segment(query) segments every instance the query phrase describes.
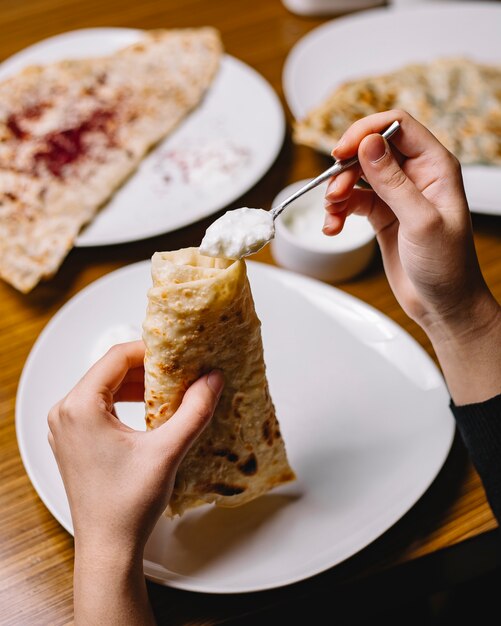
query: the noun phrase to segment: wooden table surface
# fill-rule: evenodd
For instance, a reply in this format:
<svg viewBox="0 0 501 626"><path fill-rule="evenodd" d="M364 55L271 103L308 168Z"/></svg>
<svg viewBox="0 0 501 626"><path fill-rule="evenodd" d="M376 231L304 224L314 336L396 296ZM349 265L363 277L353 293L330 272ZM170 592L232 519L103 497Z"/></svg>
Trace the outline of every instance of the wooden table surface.
<svg viewBox="0 0 501 626"><path fill-rule="evenodd" d="M103 248L73 249L55 278L38 286L30 295L22 295L1 281L0 290L0 625L66 624L72 622L72 587L73 541L43 505L29 481L20 458L15 435L15 396L22 367L39 333L65 302L95 279L119 267L151 256L154 251L197 245L210 221L211 217L179 231L143 241ZM437 572L437 556L451 554L451 547L468 546L481 567L488 562L486 541L497 527L478 477L468 459L460 441L457 437L450 455L436 481L410 512L373 544L338 567L294 586L255 594L217 596L189 593L149 584L150 593L161 623L178 624L257 623L251 612L283 616L286 610L297 619L305 605L321 606L336 598L349 597L349 586L382 579L391 572L405 572L409 565L429 579L431 570ZM220 29L226 51L255 68L270 82L281 98L288 122L287 135L279 157L264 178L229 208L245 205L269 207L274 196L289 182L316 175L328 161L308 148L293 145L290 138L291 115L283 98L281 79L283 64L290 49L303 35L329 18L302 18L287 11L279 0L141 0L3 0L0 13L0 60L45 37L82 27L107 26L150 28L212 25ZM339 287L382 311L409 332L434 357L430 344L423 332L401 311L388 285L378 256L364 274ZM476 246L485 278L496 297L501 300L501 218L473 214ZM267 247L254 258L265 263L274 263Z"/></svg>

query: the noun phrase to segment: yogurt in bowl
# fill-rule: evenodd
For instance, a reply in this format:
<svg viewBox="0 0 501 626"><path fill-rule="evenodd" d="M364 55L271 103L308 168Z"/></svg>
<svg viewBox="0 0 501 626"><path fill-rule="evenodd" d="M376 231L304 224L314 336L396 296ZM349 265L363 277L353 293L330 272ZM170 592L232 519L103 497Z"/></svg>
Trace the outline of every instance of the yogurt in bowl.
<svg viewBox="0 0 501 626"><path fill-rule="evenodd" d="M271 252L276 262L286 268L328 282L342 282L355 276L365 269L372 259L376 246L375 234L367 218L359 216L349 216L340 234L330 237L323 234L324 212L323 203L327 182L313 189L290 204L275 221L275 237L271 243ZM274 207L309 181L303 179L286 187L273 201Z"/></svg>

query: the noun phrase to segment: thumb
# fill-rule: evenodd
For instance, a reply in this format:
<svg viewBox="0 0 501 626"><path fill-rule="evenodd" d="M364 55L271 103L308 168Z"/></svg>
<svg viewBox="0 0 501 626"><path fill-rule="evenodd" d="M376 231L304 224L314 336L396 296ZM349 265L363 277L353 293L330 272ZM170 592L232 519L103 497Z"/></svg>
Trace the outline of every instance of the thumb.
<svg viewBox="0 0 501 626"><path fill-rule="evenodd" d="M155 431L157 439L162 447L169 450L170 455L179 463L192 445L207 425L212 417L224 385L224 379L221 371L213 370L208 375L204 375L189 387L184 396L181 405L168 421Z"/></svg>
<svg viewBox="0 0 501 626"><path fill-rule="evenodd" d="M385 138L378 134L371 134L364 138L360 144L358 153L360 164L366 179L376 193L392 210L402 224L409 223L416 217L416 211L430 210L427 201L401 168L394 156Z"/></svg>

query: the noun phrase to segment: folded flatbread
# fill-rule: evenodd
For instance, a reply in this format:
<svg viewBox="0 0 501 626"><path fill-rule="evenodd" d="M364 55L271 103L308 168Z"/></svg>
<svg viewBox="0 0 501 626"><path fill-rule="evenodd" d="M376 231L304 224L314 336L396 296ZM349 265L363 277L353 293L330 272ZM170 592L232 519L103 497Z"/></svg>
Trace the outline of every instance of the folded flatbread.
<svg viewBox="0 0 501 626"><path fill-rule="evenodd" d="M145 396L147 429L156 428L169 419L179 406L187 387L203 374L217 367L224 372L225 386L213 419L190 450L179 468L167 515L181 514L188 508L211 502L223 507L235 507L250 501L278 485L294 480L295 476L289 464L267 383L261 334L261 325L256 313L244 262L212 258L200 255L197 248L186 248L179 251L155 253L152 258L152 272L153 286L149 289L147 314L143 324L143 336L146 347L145 362Z"/></svg>
<svg viewBox="0 0 501 626"><path fill-rule="evenodd" d="M99 208L136 168L148 150L167 135L199 102L215 76L222 52L219 34L212 28L147 31L139 42L106 57L71 60L27 68L0 84L0 276L22 292L28 292L42 279L55 273L71 248L82 226L91 220Z"/></svg>
<svg viewBox="0 0 501 626"><path fill-rule="evenodd" d="M501 164L501 67L482 64L466 58L440 58L428 63L408 65L393 72L356 79L340 85L303 119L295 123L293 134L295 142L311 146L323 152L329 153L347 128L355 121L370 114L391 109L402 109L407 111L425 126L463 163Z"/></svg>

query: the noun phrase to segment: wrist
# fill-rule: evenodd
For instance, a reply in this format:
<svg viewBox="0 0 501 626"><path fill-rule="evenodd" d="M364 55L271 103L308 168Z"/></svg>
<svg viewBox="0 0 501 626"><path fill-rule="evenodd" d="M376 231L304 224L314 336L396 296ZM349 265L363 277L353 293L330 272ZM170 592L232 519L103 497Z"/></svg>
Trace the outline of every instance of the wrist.
<svg viewBox="0 0 501 626"><path fill-rule="evenodd" d="M87 626L91 624L108 624L112 626L126 624L133 626L154 626L156 622L149 601L143 569L143 550L127 545L122 542L103 542L95 540L84 540L75 534L74 600L75 626Z"/></svg>
<svg viewBox="0 0 501 626"><path fill-rule="evenodd" d="M471 349L487 338L496 333L501 323L501 307L486 287L469 298L464 298L462 305L459 310L438 316L422 321L421 325L431 341L435 350L445 349L456 350Z"/></svg>
<svg viewBox="0 0 501 626"><path fill-rule="evenodd" d="M136 570L142 571L143 555L143 547L122 541L106 540L98 538L84 538L75 533L75 567L81 569L99 571L106 571L113 570L126 573Z"/></svg>
<svg viewBox="0 0 501 626"><path fill-rule="evenodd" d="M442 369L451 397L456 405L460 405L481 402L493 397L501 392L501 360L499 356L501 345L501 307L488 291L488 297L477 302L474 307L465 307L468 316L461 315L455 320L443 321L427 331Z"/></svg>

